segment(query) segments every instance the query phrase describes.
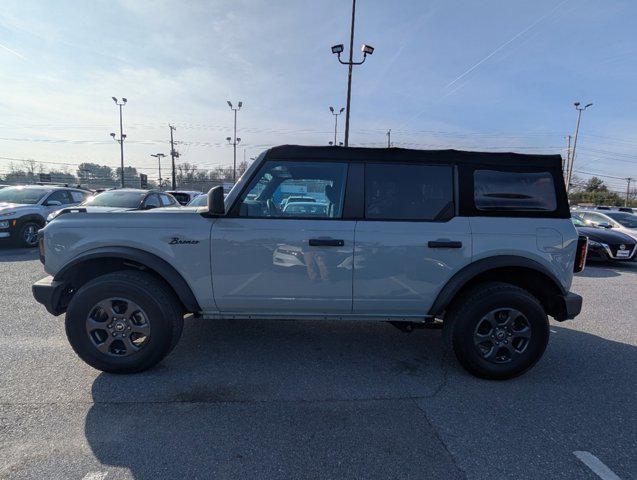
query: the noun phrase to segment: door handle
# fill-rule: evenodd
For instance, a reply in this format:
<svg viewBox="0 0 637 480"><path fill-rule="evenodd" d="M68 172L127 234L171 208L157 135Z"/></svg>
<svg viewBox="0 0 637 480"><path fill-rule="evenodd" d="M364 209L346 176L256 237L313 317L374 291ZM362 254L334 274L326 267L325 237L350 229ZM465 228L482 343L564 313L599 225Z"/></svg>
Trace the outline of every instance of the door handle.
<svg viewBox="0 0 637 480"><path fill-rule="evenodd" d="M462 248L462 242L458 241L441 240L437 240L435 241L429 241L428 243L428 247L431 248L446 248L457 249Z"/></svg>
<svg viewBox="0 0 637 480"><path fill-rule="evenodd" d="M323 238L315 238L313 239L309 239L309 246L324 246L337 247L344 246L344 240L339 239Z"/></svg>

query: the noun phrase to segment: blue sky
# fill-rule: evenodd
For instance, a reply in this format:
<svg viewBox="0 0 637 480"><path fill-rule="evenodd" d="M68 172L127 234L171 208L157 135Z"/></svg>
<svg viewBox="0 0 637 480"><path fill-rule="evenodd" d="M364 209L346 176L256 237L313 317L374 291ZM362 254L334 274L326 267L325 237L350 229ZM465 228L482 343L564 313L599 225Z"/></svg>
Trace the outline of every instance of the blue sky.
<svg viewBox="0 0 637 480"><path fill-rule="evenodd" d="M55 167L89 161L116 166L120 160L117 146L107 134L116 130L117 113L110 96L127 97L129 102L125 108L126 162L155 177L153 153L167 151L168 123L176 124L182 159L206 168L232 163L232 150L224 140L231 135L232 118L226 100L245 102L239 117L240 156L254 156L269 145L287 143L326 144L332 138L333 120L327 108L344 106L347 70L330 52L331 44L348 42L350 0L293 1L241 0L183 1L146 0L90 1L3 0L0 12L0 113L0 158L34 158ZM596 103L584 114L576 169L622 177L637 176L637 89L637 60L637 2L586 0L485 1L358 0L355 51L364 41L377 49L354 73L351 145L380 146L386 143L385 131L391 127L395 145L419 148L460 148L509 150L527 152L561 152L576 122L573 100ZM614 188L624 188L624 181L607 179ZM10 160L0 159L0 173L6 172Z"/></svg>

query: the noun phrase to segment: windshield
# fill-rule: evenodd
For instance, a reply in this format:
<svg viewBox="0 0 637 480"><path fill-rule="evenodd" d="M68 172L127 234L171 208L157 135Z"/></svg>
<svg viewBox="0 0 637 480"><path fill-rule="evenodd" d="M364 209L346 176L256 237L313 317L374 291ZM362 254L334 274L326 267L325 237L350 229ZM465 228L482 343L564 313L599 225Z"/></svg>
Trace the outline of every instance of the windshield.
<svg viewBox="0 0 637 480"><path fill-rule="evenodd" d="M620 212L606 212L606 215L619 223L623 226L627 228L637 228L637 216L633 214Z"/></svg>
<svg viewBox="0 0 637 480"><path fill-rule="evenodd" d="M200 195L196 197L189 203L188 202L188 206L198 207L207 205L207 195Z"/></svg>
<svg viewBox="0 0 637 480"><path fill-rule="evenodd" d="M22 187L9 187L7 188L0 189L0 202L23 204L37 204L48 192L47 190L34 188Z"/></svg>
<svg viewBox="0 0 637 480"><path fill-rule="evenodd" d="M83 205L88 206L100 206L118 208L138 208L138 207L148 192L122 191L113 190L111 191L107 191L99 194L86 201Z"/></svg>

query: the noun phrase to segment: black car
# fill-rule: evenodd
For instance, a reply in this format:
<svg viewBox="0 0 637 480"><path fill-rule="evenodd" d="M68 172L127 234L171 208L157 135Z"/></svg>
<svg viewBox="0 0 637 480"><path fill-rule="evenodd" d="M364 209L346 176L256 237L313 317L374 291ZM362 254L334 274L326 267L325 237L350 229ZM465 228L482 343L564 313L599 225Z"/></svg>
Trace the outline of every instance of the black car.
<svg viewBox="0 0 637 480"><path fill-rule="evenodd" d="M616 260L637 260L637 241L631 237L622 233L602 228L591 227L587 225L581 217L574 215L572 217L573 223L579 233L589 238L587 260L603 261Z"/></svg>

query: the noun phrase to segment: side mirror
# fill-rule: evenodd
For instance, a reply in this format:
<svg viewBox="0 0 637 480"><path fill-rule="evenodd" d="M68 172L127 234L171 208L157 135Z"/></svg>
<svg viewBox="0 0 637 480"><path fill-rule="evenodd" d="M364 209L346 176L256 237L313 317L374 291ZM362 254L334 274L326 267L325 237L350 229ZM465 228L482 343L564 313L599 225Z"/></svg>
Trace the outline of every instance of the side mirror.
<svg viewBox="0 0 637 480"><path fill-rule="evenodd" d="M62 206L62 203L60 201L52 200L53 201L48 201L46 204L46 206L53 206L57 207L58 206Z"/></svg>
<svg viewBox="0 0 637 480"><path fill-rule="evenodd" d="M147 204L143 206L143 210L150 210L158 207L156 205L148 204Z"/></svg>
<svg viewBox="0 0 637 480"><path fill-rule="evenodd" d="M605 222L601 222L596 225L601 228L609 229L613 228L612 224Z"/></svg>
<svg viewBox="0 0 637 480"><path fill-rule="evenodd" d="M224 194L222 185L211 188L207 195L208 207L208 213L214 215L218 215L220 216L225 214Z"/></svg>

